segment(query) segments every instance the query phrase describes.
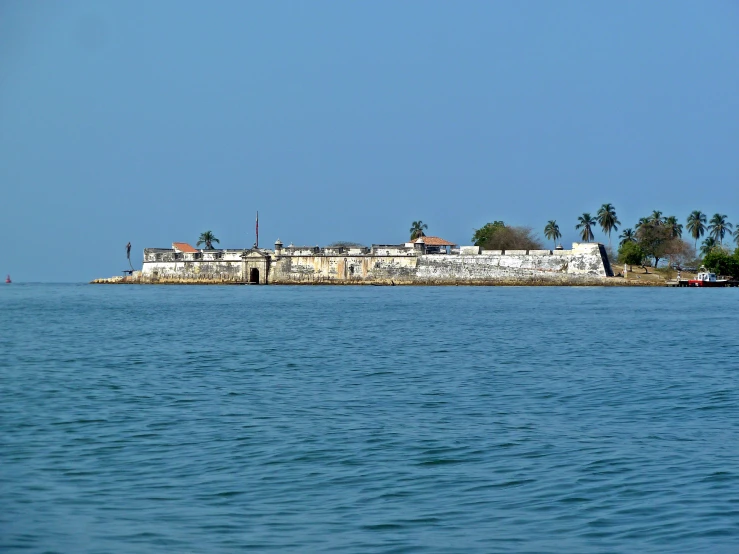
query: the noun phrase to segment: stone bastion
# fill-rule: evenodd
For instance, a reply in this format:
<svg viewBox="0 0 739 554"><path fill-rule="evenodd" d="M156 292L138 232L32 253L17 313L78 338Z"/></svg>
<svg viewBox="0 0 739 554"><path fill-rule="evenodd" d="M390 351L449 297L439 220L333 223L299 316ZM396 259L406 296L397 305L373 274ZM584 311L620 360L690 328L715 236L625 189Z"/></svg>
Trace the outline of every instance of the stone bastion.
<svg viewBox="0 0 739 554"><path fill-rule="evenodd" d="M464 246L456 250L431 252L423 245L374 245L370 248L283 246L278 240L273 248L199 250L189 247L184 251L175 247L169 249L145 248L142 269L129 276L96 280L92 283L181 284L289 284L450 285L603 285L613 274L604 246L597 243L574 243L571 250L484 250L474 246Z"/></svg>

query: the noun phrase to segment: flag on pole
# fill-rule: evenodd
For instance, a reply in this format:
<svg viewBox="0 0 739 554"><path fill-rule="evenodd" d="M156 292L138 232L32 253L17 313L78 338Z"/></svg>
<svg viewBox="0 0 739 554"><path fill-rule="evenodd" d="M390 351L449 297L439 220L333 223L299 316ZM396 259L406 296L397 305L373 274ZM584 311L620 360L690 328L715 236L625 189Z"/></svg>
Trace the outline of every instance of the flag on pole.
<svg viewBox="0 0 739 554"><path fill-rule="evenodd" d="M259 227L258 212L258 210L256 213L256 247L258 248Z"/></svg>

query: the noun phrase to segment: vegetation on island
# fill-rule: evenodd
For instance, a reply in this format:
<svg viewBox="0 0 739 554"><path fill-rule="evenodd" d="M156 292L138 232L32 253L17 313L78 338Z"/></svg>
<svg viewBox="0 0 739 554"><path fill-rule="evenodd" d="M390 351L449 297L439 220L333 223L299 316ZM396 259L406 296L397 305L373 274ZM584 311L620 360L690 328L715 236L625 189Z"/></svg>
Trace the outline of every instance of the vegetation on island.
<svg viewBox="0 0 739 554"><path fill-rule="evenodd" d="M213 243L217 243L220 244L220 242L210 230L202 232L195 246L205 245L205 249L209 250L213 250Z"/></svg>
<svg viewBox="0 0 739 554"><path fill-rule="evenodd" d="M732 224L727 221L727 216L716 213L711 219L707 228L710 236L721 245L723 245L723 240L727 233L731 235Z"/></svg>
<svg viewBox="0 0 739 554"><path fill-rule="evenodd" d="M739 247L732 254L722 248L714 248L704 256L702 263L707 269L719 275L739 278Z"/></svg>
<svg viewBox="0 0 739 554"><path fill-rule="evenodd" d="M739 245L739 231L732 232L733 226L725 214L715 214L709 219L701 210L694 210L687 217L685 226L674 216L663 216L662 212L655 210L649 216L641 218L633 228L624 229L620 237L618 260L623 264L641 266L648 273L648 267L658 267L661 261L666 260L669 267L676 269L688 267L695 270L701 265L721 275L739 277L739 249L732 253L724 244L725 237L732 236ZM692 241L683 240L684 229ZM698 251L698 240L707 234Z"/></svg>
<svg viewBox="0 0 739 554"><path fill-rule="evenodd" d="M543 249L543 245L539 239L535 236L532 228L528 227L520 227L508 226L502 221L495 221L492 223L488 223L479 229L474 230L474 234L472 238L474 245L479 246L485 250L530 250ZM559 232L558 226L556 231Z"/></svg>
<svg viewBox="0 0 739 554"><path fill-rule="evenodd" d="M662 264L674 269L688 268L697 269L701 265L722 275L739 276L739 248L733 254L725 246L726 237L732 237L739 247L739 226L735 229L725 214L714 214L710 219L701 210L694 210L688 216L684 225L675 215L665 216L659 209L640 219L631 227L623 228L618 236L618 252L615 256L612 251L612 235L620 229L621 224L613 204L605 202L594 214L586 212L578 217L575 226L581 240L587 242L595 241L595 231L599 228L608 238L608 251L611 258L629 266L641 266L647 274L650 267L656 268ZM543 248L542 243L530 227L507 226L503 221L496 220L475 230L472 239L474 244L486 250L518 250ZM556 219L547 221L542 233L555 247L562 234ZM412 224L411 235L421 230L419 221ZM707 235L701 244L698 254L698 240Z"/></svg>
<svg viewBox="0 0 739 554"><path fill-rule="evenodd" d="M592 240L594 240L594 235L592 229L596 225L596 220L588 213L584 213L578 217L578 223L575 227L576 230L580 230L580 236L582 240L589 243Z"/></svg>
<svg viewBox="0 0 739 554"><path fill-rule="evenodd" d="M601 206L596 215L597 222L608 236L609 242L609 249L611 246L611 231L618 231L618 226L622 223L618 220L614 206L610 203L606 203Z"/></svg>
<svg viewBox="0 0 739 554"><path fill-rule="evenodd" d="M556 249L556 243L562 236L558 225L556 220L549 220L546 225L544 229L544 234L546 238L553 241Z"/></svg>
<svg viewBox="0 0 739 554"><path fill-rule="evenodd" d="M697 248L697 241L704 235L706 228L706 215L699 210L695 210L688 216L686 228L694 240L694 248Z"/></svg>
<svg viewBox="0 0 739 554"><path fill-rule="evenodd" d="M428 225L423 223L420 219L417 221L413 221L410 230L410 240L414 240L420 237L425 236L424 230L428 229Z"/></svg>
<svg viewBox="0 0 739 554"><path fill-rule="evenodd" d="M346 248L365 248L365 245L356 242L348 241L336 241L329 244L328 247L335 248L341 247Z"/></svg>

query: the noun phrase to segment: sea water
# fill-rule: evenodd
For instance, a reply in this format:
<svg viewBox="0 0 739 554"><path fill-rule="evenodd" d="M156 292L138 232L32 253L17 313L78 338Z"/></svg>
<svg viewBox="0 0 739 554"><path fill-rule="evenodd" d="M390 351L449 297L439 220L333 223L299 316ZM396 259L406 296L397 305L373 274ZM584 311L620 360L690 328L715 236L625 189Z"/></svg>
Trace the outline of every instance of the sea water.
<svg viewBox="0 0 739 554"><path fill-rule="evenodd" d="M398 287L156 286L12 285L0 287L0 551L5 552L374 552L739 552L739 377L738 289Z"/></svg>

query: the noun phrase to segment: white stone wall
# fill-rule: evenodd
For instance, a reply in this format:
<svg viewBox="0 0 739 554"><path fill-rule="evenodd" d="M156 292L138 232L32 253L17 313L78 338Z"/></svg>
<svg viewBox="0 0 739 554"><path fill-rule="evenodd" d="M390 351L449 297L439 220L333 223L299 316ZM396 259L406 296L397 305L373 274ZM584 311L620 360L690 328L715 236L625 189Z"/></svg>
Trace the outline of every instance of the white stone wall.
<svg viewBox="0 0 739 554"><path fill-rule="evenodd" d="M199 279L238 280L242 279L242 260L236 261L185 261L163 262L143 262L141 273L143 280L170 279Z"/></svg>
<svg viewBox="0 0 739 554"><path fill-rule="evenodd" d="M152 282L158 279L213 280L239 281L247 279L244 263L260 263L260 281L285 284L294 283L421 283L433 284L456 283L487 283L537 280L563 282L603 278L608 276L607 262L602 258L599 244L574 244L572 250L488 251L475 254L475 248L463 249L464 254L435 254L416 256L405 253L394 255L381 255L382 249L377 249L375 255L362 254L330 255L325 253L275 256L272 252L262 251L270 257L245 261L240 258L244 251L233 251L234 255L217 260L190 260L144 261L141 279ZM147 257L160 252L152 250Z"/></svg>

